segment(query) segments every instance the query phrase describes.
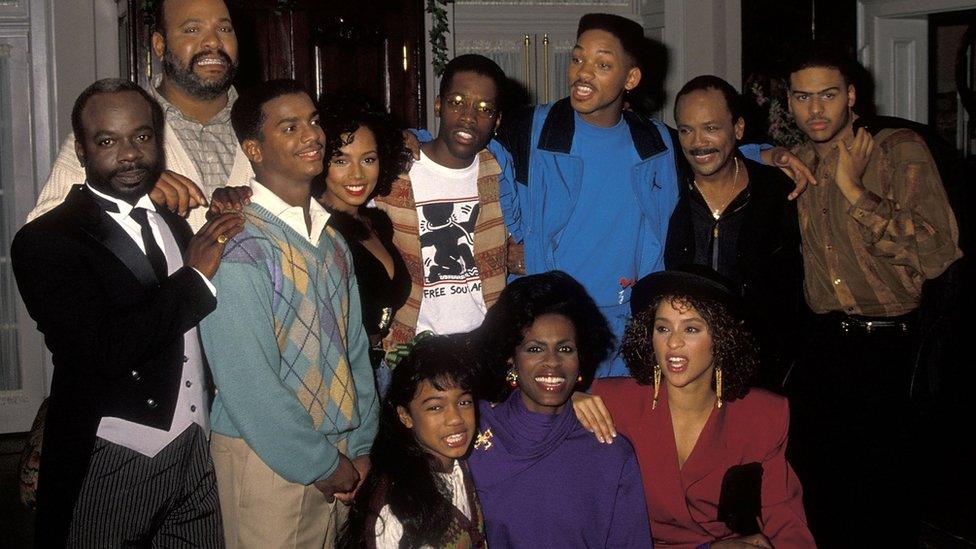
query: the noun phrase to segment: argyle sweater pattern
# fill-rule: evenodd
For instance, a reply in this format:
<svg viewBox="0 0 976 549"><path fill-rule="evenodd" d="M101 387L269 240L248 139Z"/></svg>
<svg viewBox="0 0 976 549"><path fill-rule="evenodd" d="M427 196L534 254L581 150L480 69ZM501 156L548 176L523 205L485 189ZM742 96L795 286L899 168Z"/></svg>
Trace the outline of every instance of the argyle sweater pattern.
<svg viewBox="0 0 976 549"><path fill-rule="evenodd" d="M327 226L316 247L264 208L254 204L245 207L246 228L229 241L214 281L218 291L218 309L201 323L205 348L218 390L211 416L213 431L229 436L243 437L264 462L285 479L306 484L330 475L339 462L335 443L347 438L349 458L368 453L376 428L378 407L350 252L341 237Z"/></svg>

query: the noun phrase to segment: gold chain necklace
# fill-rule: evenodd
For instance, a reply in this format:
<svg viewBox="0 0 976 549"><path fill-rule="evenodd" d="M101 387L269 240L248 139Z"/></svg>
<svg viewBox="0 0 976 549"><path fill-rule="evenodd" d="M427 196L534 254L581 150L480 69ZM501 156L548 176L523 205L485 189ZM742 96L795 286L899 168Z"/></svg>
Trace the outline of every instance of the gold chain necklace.
<svg viewBox="0 0 976 549"><path fill-rule="evenodd" d="M718 208L712 208L705 194L698 184L697 179L693 180L694 185L701 195L710 209L713 217L716 220L720 219L721 215L732 199L737 185L737 181L739 173L739 164L736 156L734 158L734 172L733 181L726 199L724 203Z"/></svg>

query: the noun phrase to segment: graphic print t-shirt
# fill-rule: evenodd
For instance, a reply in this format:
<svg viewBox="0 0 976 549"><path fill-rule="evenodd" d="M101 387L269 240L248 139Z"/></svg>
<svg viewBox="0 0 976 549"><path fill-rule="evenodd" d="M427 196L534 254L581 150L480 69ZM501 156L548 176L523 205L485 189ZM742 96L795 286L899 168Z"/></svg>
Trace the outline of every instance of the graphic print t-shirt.
<svg viewBox="0 0 976 549"><path fill-rule="evenodd" d="M421 152L421 159L413 164L409 173L417 210L424 275L424 286L416 332L430 330L437 334L449 334L469 331L479 326L483 320L486 309L482 294L480 274L474 260L474 230L480 208L477 189L477 182L479 167L477 159L468 167L460 169L447 168L436 163Z"/></svg>

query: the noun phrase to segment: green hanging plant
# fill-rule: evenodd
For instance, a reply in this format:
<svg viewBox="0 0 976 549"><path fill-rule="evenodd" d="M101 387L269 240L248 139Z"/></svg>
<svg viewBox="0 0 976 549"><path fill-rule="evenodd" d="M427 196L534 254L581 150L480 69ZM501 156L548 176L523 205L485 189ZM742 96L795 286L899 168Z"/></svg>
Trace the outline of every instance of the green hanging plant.
<svg viewBox="0 0 976 549"><path fill-rule="evenodd" d="M447 12L444 6L444 0L427 0L426 12L431 14L432 18L432 24L429 34L429 41L431 46L432 56L432 65L435 75L439 77L444 73L448 61L446 35L450 33L448 21Z"/></svg>

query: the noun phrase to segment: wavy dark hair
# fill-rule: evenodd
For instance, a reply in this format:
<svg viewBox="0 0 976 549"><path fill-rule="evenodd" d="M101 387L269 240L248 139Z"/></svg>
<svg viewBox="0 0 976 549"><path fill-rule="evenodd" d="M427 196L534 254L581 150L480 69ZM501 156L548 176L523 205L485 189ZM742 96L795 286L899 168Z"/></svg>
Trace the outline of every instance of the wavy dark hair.
<svg viewBox="0 0 976 549"><path fill-rule="evenodd" d="M370 453L371 467L352 505L347 523L340 535L338 547L356 549L367 546L366 540L375 534L366 530L372 519L379 521L379 513L384 504L389 504L392 512L403 525L404 532L400 548L418 548L424 545L438 547L452 518L453 502L446 495L449 491L439 476L437 460L418 443L412 431L400 421L397 408L401 406L408 408L423 381L428 381L439 390L454 387L471 390L475 371L472 362L473 350L468 333L429 337L420 341L393 371L390 387L381 406L378 431Z"/></svg>
<svg viewBox="0 0 976 549"><path fill-rule="evenodd" d="M664 300L669 300L675 308L691 306L698 312L706 323L713 342L713 364L722 370L723 386L722 401L733 401L746 395L758 372L759 354L755 340L742 321L734 316L725 306L716 300L682 295L665 295L654 300L651 305L633 317L626 328L622 348L622 354L632 376L640 385L653 385L653 372L656 360L653 348L653 328L657 308ZM714 390L714 378L711 384Z"/></svg>
<svg viewBox="0 0 976 549"><path fill-rule="evenodd" d="M312 190L313 196L319 197L325 190L325 183L331 159L338 155L341 148L352 143L354 132L363 127L369 129L373 134L377 144L377 152L379 163L379 174L376 186L369 198L388 195L393 181L407 169L411 156L404 146L404 139L401 130L389 114L358 95L348 94L333 94L323 96L319 103L320 120L326 136L324 158L329 159L322 174L314 180Z"/></svg>
<svg viewBox="0 0 976 549"><path fill-rule="evenodd" d="M597 366L609 356L614 347L614 337L606 320L583 286L569 275L561 271L550 272L517 278L506 287L495 304L489 309L482 324L475 333L481 348L482 370L476 389L477 396L496 402L504 399L511 390L504 381L517 347L523 341L524 333L538 317L547 314L558 314L566 317L573 323L576 333L580 367L584 389L592 380Z"/></svg>

